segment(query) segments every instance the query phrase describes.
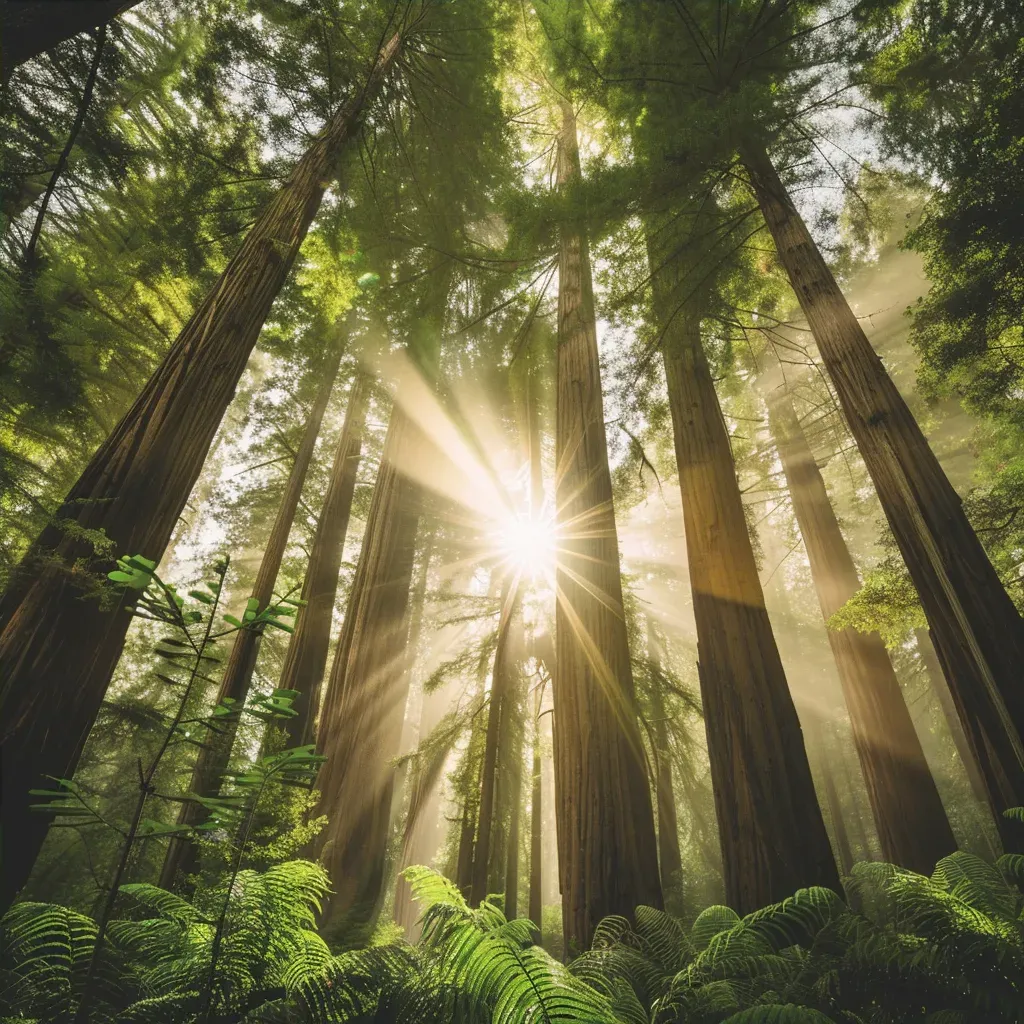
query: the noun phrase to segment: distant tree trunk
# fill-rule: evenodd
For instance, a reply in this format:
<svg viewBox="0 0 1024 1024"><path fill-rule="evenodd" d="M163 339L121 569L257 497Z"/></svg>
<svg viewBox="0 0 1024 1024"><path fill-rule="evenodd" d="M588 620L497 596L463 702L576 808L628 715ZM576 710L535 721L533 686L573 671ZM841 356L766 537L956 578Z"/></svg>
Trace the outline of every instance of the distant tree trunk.
<svg viewBox="0 0 1024 1024"><path fill-rule="evenodd" d="M542 777L540 711L540 695L538 694L534 711L534 729L532 747L531 827L529 902L528 916L540 932L542 924Z"/></svg>
<svg viewBox="0 0 1024 1024"><path fill-rule="evenodd" d="M396 399L389 424L343 628L328 681L319 731L319 750L328 757L319 774L316 787L322 796L316 813L328 815L328 825L319 838L320 857L330 875L334 892L324 907L323 925L331 928L368 923L374 918L384 880L394 776L391 760L398 755L409 681L405 668L409 604L421 490L400 468L406 459L421 459L422 436Z"/></svg>
<svg viewBox="0 0 1024 1024"><path fill-rule="evenodd" d="M958 715L946 680L927 631L919 628L914 631L917 650L943 714L959 757L963 765L974 795L982 804L989 805L985 784L962 724Z"/></svg>
<svg viewBox="0 0 1024 1024"><path fill-rule="evenodd" d="M402 40L395 35L381 51L368 78L334 114L263 212L209 295L202 302L130 410L95 455L54 518L31 547L0 603L0 686L2 690L2 720L4 868L0 902L2 912L26 879L47 831L46 817L30 813L28 789L47 784L47 777L70 777L106 692L130 622L130 595L122 594L110 604L84 599L123 553L161 558L274 300L286 278L342 154L394 64ZM92 541L102 531L111 544L96 554Z"/></svg>
<svg viewBox="0 0 1024 1024"><path fill-rule="evenodd" d="M476 824L475 815L475 800L468 794L464 801L456 870L456 884L468 900L472 885L474 854L474 845Z"/></svg>
<svg viewBox="0 0 1024 1024"><path fill-rule="evenodd" d="M825 790L826 801L839 855L841 869L844 876L849 875L854 862L844 814L835 781L835 776L825 744L822 727L815 715L812 713L804 719L808 753L812 763L818 767Z"/></svg>
<svg viewBox="0 0 1024 1024"><path fill-rule="evenodd" d="M675 288L660 275L654 278L656 311L663 328L663 354L673 426L698 643L701 689L728 904L742 914L783 899L801 887L820 885L838 889L839 877L813 785L800 726L769 620L750 539L726 427L702 344L698 316L684 306L673 318L669 305Z"/></svg>
<svg viewBox="0 0 1024 1024"><path fill-rule="evenodd" d="M433 824L424 820L425 805L432 797L449 751L445 750L443 757L434 757L428 764L415 767L404 826L402 844L398 862L393 917L396 923L405 927L408 935L416 923L410 888L400 874L407 866L423 863L428 859L423 833ZM419 568L413 585L409 635L407 646L406 672L414 673L425 610L428 579L436 531L432 529L430 535L422 545ZM441 717L446 695L442 692L427 693L423 690L417 730L417 746L421 745Z"/></svg>
<svg viewBox="0 0 1024 1024"><path fill-rule="evenodd" d="M880 636L851 629L827 630L849 714L854 740L885 860L929 876L938 860L956 850L956 843L893 667ZM860 580L833 509L823 479L787 391L778 388L767 395L770 427L778 450L825 623L860 589Z"/></svg>
<svg viewBox="0 0 1024 1024"><path fill-rule="evenodd" d="M518 729L517 721L509 731L512 739L511 748L511 756L506 759L510 777L509 795L510 811L509 828L504 869L505 889L505 901L504 912L509 921L518 917L520 833L522 766L523 751L522 734Z"/></svg>
<svg viewBox="0 0 1024 1024"><path fill-rule="evenodd" d="M320 375L320 385L309 414L268 540L250 596L262 611L270 604L322 422L341 360L343 344L332 338ZM218 795L228 766L239 722L238 715L222 719L217 732L211 732L200 749L187 792L206 798ZM240 711L248 697L260 647L261 633L251 629L241 629L236 634L215 700L215 706L229 699ZM161 872L160 885L168 889L176 887L197 870L199 846L186 839L171 839ZM179 825L197 826L210 814L199 802L183 803L177 820Z"/></svg>
<svg viewBox="0 0 1024 1024"><path fill-rule="evenodd" d="M1020 684L1020 668L1024 661L1024 625L967 519L960 502L917 423L861 328L763 148L750 145L741 154L767 225L837 393L844 415L872 478L887 519L917 589L959 715L983 773L993 811L1024 804L1024 755L1020 741L1024 726L1024 688Z"/></svg>
<svg viewBox="0 0 1024 1024"><path fill-rule="evenodd" d="M676 802L672 774L672 763L664 699L661 688L664 682L661 664L661 648L652 618L647 616L648 655L652 677L651 701L654 720L654 734L656 761L656 794L658 813L658 843L660 875L666 910L677 915L682 913L682 861L679 840Z"/></svg>
<svg viewBox="0 0 1024 1024"><path fill-rule="evenodd" d="M509 574L505 579L501 595L501 607L497 641L494 655L480 787L479 808L470 900L471 905L476 906L487 896L488 879L491 856L491 836L493 827L501 716L513 666L509 662L509 636L518 601L518 580Z"/></svg>
<svg viewBox="0 0 1024 1024"><path fill-rule="evenodd" d="M314 725L319 707L320 689L326 667L341 564L361 455L371 378L358 371L350 389L344 422L336 450L330 479L311 548L301 598L305 603L299 611L293 635L288 647L279 683L279 688L296 690L300 693L293 705L298 714L284 722L288 746L298 746L314 743Z"/></svg>
<svg viewBox="0 0 1024 1024"><path fill-rule="evenodd" d="M557 516L560 533L557 568L555 713L554 722L559 856L566 954L588 948L597 922L611 913L631 917L637 905L662 906L653 813L638 725L622 599L618 544L607 451L588 243L583 223L564 222L560 230L556 437ZM581 176L574 111L564 99L557 155L557 185L566 194L578 188Z"/></svg>
<svg viewBox="0 0 1024 1024"><path fill-rule="evenodd" d="M5 83L17 66L51 49L61 42L90 29L105 29L107 24L125 11L137 4L139 0L11 0L6 0L0 11L0 76Z"/></svg>

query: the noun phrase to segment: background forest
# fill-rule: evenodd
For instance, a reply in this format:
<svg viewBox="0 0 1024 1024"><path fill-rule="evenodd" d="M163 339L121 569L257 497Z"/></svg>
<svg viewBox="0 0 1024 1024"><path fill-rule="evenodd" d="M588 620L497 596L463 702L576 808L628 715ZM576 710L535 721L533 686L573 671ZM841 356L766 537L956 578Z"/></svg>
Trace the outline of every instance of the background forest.
<svg viewBox="0 0 1024 1024"><path fill-rule="evenodd" d="M607 1022L611 1024L1011 1024L1024 1015L1024 4L1004 0L9 0L0 9L0 741L3 755L0 1020L51 1022Z"/></svg>

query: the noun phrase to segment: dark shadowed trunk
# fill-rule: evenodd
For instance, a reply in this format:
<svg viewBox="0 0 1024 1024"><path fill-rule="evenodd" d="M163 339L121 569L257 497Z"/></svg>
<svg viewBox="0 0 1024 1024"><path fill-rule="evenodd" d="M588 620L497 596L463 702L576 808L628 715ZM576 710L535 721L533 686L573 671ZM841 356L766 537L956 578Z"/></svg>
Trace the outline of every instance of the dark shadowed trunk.
<svg viewBox="0 0 1024 1024"><path fill-rule="evenodd" d="M321 860L330 874L334 892L324 908L323 925L337 928L370 922L375 915L384 879L394 777L391 761L398 755L407 694L406 649L409 607L421 489L399 468L424 458L423 436L397 401L390 420L343 627L326 688L318 736L318 749L328 757L316 780L321 799L316 814L327 814L329 824L317 840Z"/></svg>
<svg viewBox="0 0 1024 1024"><path fill-rule="evenodd" d="M529 898L528 917L540 930L542 925L542 776L540 708L541 704L541 695L539 691L534 708L534 725L532 743L530 865Z"/></svg>
<svg viewBox="0 0 1024 1024"><path fill-rule="evenodd" d="M928 876L939 859L955 851L956 843L889 656L878 633L863 633L851 628L839 630L828 628L828 634L849 714L856 748L885 860ZM808 557L811 573L825 623L860 589L860 580L830 501L825 484L788 393L780 387L767 395L770 425Z"/></svg>
<svg viewBox="0 0 1024 1024"><path fill-rule="evenodd" d="M46 777L71 777L122 649L130 619L128 595L112 593L105 602L81 599L103 581L118 554L137 554L160 560L272 305L287 276L338 162L399 53L400 39L396 35L381 52L368 79L332 117L262 213L215 286L190 319L135 403L97 452L46 529L33 544L0 603L0 683L2 698L4 872L0 903L2 911L26 879L47 831L46 818L28 812L28 789L46 784ZM90 541L102 530L111 546L97 555Z"/></svg>
<svg viewBox="0 0 1024 1024"><path fill-rule="evenodd" d="M125 11L137 4L138 0L31 0L5 0L0 10L0 76L5 83L18 65L49 50L64 40L91 29L101 28Z"/></svg>
<svg viewBox="0 0 1024 1024"><path fill-rule="evenodd" d="M315 532L301 594L303 602L283 664L279 687L299 691L293 707L298 713L284 722L288 747L314 743L314 726L319 708L320 691L328 656L332 621L344 548L360 461L371 379L363 372L357 372L350 389L344 422L336 450L329 483Z"/></svg>
<svg viewBox="0 0 1024 1024"><path fill-rule="evenodd" d="M962 505L918 425L861 328L763 148L750 145L741 154L776 249L801 306L926 613L933 640L961 720L984 777L994 811L1024 803L1024 755L1020 744L1024 721L1024 690L1019 681L1024 657L1024 625L966 517Z"/></svg>
<svg viewBox="0 0 1024 1024"><path fill-rule="evenodd" d="M509 921L518 917L519 883L520 827L522 787L522 764L523 752L522 735L518 722L513 722L510 731L511 736L510 755L506 760L506 766L510 774L509 796L510 812L510 820L504 871L505 887L505 897L504 912Z"/></svg>
<svg viewBox="0 0 1024 1024"><path fill-rule="evenodd" d="M662 322L664 360L680 484L696 628L702 698L722 856L727 903L743 915L787 896L799 888L815 885L837 888L840 881L815 792L798 719L766 609L748 530L727 431L702 344L699 318L687 307L672 316L672 283L659 281L671 271L654 279L656 312Z"/></svg>
<svg viewBox="0 0 1024 1024"><path fill-rule="evenodd" d="M672 774L672 765L667 718L662 689L665 681L662 674L660 641L652 619L647 616L648 653L651 675L651 701L656 762L656 796L658 815L658 843L660 876L667 911L676 914L683 913L682 899L683 887L682 863L678 832L677 809Z"/></svg>
<svg viewBox="0 0 1024 1024"><path fill-rule="evenodd" d="M475 797L467 796L463 808L462 819L458 849L455 881L461 892L468 899L472 884L475 830L476 826L475 809Z"/></svg>
<svg viewBox="0 0 1024 1024"><path fill-rule="evenodd" d="M652 804L637 721L634 690L623 609L618 545L607 451L588 241L582 222L564 222L560 229L556 427L556 501L559 536L556 576L556 675L554 681L554 744L559 857L566 954L588 948L596 924L608 914L632 915L637 905L662 906ZM574 112L568 100L562 102L562 125L557 147L557 185L564 194L572 195L581 178Z"/></svg>
<svg viewBox="0 0 1024 1024"><path fill-rule="evenodd" d="M293 462L250 596L261 612L270 604L319 432L340 363L343 347L338 339L331 339L320 375L320 383ZM228 767L239 721L239 714L221 719L217 732L211 732L200 749L187 792L205 798L217 795ZM215 700L215 706L231 700L240 711L248 697L256 665L262 633L253 629L241 629L236 634ZM199 846L185 839L171 839L161 872L160 885L168 890L177 886L197 869ZM183 804L177 820L179 825L197 826L210 814L202 804L192 801Z"/></svg>

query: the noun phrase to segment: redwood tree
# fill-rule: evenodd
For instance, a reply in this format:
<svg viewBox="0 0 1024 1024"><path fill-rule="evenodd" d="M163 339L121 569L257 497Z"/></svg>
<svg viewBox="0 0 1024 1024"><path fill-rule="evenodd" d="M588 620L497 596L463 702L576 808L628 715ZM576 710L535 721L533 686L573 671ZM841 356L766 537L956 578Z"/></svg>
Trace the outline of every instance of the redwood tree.
<svg viewBox="0 0 1024 1024"><path fill-rule="evenodd" d="M329 341L324 363L319 369L320 384L303 431L250 595L260 611L270 604L322 422L338 371L344 346L336 337ZM207 737L199 752L187 793L205 798L218 795L228 766L241 711L248 696L256 666L262 633L254 629L241 629L236 634L215 700L215 706L232 701L237 712L220 720L218 729ZM160 885L169 889L196 870L199 846L187 839L172 838L161 872ZM197 826L209 813L200 803L191 800L183 804L177 820L179 825Z"/></svg>
<svg viewBox="0 0 1024 1024"><path fill-rule="evenodd" d="M396 33L379 52L370 71L332 115L269 204L265 207L214 287L194 313L136 401L92 459L47 528L36 538L0 604L0 678L2 682L2 720L4 870L0 909L7 905L26 879L47 831L46 819L30 813L28 789L44 784L47 777L71 777L119 656L130 619L127 596L108 593L103 601L87 600L121 553L139 553L158 560L163 554L268 313L287 276L341 158L395 64L404 40Z"/></svg>
<svg viewBox="0 0 1024 1024"><path fill-rule="evenodd" d="M557 369L556 374L556 505L558 540L556 575L556 672L554 682L554 744L559 860L566 951L588 948L596 924L608 914L632 915L637 905L662 906L653 812L636 715L635 698L623 609L618 544L607 450L588 239L583 222L567 219L560 224ZM575 115L571 102L563 98L556 159L557 187L568 197L578 190L581 177Z"/></svg>
<svg viewBox="0 0 1024 1024"><path fill-rule="evenodd" d="M723 864L727 903L742 914L787 897L799 888L814 885L838 888L838 873L814 789L799 722L765 606L726 427L702 343L699 311L680 294L683 274L675 251L657 242L652 260L655 313L661 324L662 347L681 493L691 588L698 641L699 674Z"/></svg>
<svg viewBox="0 0 1024 1024"><path fill-rule="evenodd" d="M853 735L885 860L917 872L930 875L937 861L956 850L956 843L897 678L880 635L851 629L827 629L849 713ZM770 425L810 564L812 577L825 622L860 589L859 577L828 496L822 475L798 418L789 393L783 385L767 395Z"/></svg>
<svg viewBox="0 0 1024 1024"><path fill-rule="evenodd" d="M302 606L299 611L278 684L280 688L299 691L293 705L298 715L283 722L290 747L314 743L314 725L319 707L320 690L326 666L341 563L361 456L363 436L371 381L368 375L360 370L353 381L349 393L344 422L335 453L328 487L317 524L301 593Z"/></svg>
<svg viewBox="0 0 1024 1024"><path fill-rule="evenodd" d="M778 255L809 325L851 431L873 481L888 522L918 592L959 715L983 775L992 808L1003 827L1004 839L1015 841L1000 813L1007 807L1024 804L1024 689L1020 685L1020 667L1024 662L1024 622L1008 596L966 516L962 504L906 404L863 331L782 182L764 146L749 141L740 154Z"/></svg>
<svg viewBox="0 0 1024 1024"><path fill-rule="evenodd" d="M401 469L405 459L420 460L426 451L422 434L401 406L401 393L392 411L345 618L325 692L318 736L318 751L327 756L316 781L321 797L317 812L328 816L328 825L318 838L320 857L332 878L333 893L324 909L323 924L335 927L373 920L385 876L394 770L389 762L398 754L408 686L405 668L409 602L422 489Z"/></svg>

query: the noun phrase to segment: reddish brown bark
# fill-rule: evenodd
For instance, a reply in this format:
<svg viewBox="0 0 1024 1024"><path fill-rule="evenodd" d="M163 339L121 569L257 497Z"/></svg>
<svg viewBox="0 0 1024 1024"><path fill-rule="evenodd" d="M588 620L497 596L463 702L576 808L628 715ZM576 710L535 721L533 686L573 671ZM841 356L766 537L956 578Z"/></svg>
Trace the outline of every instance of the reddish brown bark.
<svg viewBox="0 0 1024 1024"><path fill-rule="evenodd" d="M506 767L510 774L509 798L510 818L504 865L505 894L504 913L510 921L518 916L521 794L522 774L522 734L518 730L518 723L514 723L511 740L511 756L506 759Z"/></svg>
<svg viewBox="0 0 1024 1024"><path fill-rule="evenodd" d="M336 598L341 564L361 455L371 378L359 371L351 384L344 422L336 450L330 478L310 552L300 599L305 602L297 616L294 633L288 647L279 683L279 688L297 690L299 695L292 705L298 714L284 723L289 747L314 743L314 725L319 708L320 691L328 656L332 620Z"/></svg>
<svg viewBox="0 0 1024 1024"><path fill-rule="evenodd" d="M701 689L721 848L727 902L742 915L787 897L798 888L815 885L839 889L839 877L813 785L799 722L768 617L747 526L727 431L701 341L698 320L689 309L671 319L667 299L656 291L656 308L663 323L663 353L673 425L697 636Z"/></svg>
<svg viewBox="0 0 1024 1024"><path fill-rule="evenodd" d="M396 35L381 52L367 80L332 117L263 212L215 286L191 318L135 403L97 452L49 526L34 543L0 603L0 681L2 701L4 871L0 911L26 880L47 830L46 818L29 813L27 789L46 784L46 776L71 777L117 661L130 620L126 597L114 598L114 607L82 599L113 566L112 556L125 553L161 558L273 302L285 280L342 153L360 127L365 110L394 64L401 40ZM104 531L113 548L98 557L80 531Z"/></svg>
<svg viewBox="0 0 1024 1024"><path fill-rule="evenodd" d="M637 721L634 690L623 610L618 545L608 461L588 242L583 223L565 222L560 229L556 427L556 501L559 536L556 572L556 676L554 680L554 745L559 858L566 952L587 949L597 922L609 914L632 915L637 905L662 906L653 812ZM557 183L563 193L570 193L581 178L574 112L570 103L564 100L557 154Z"/></svg>
<svg viewBox="0 0 1024 1024"><path fill-rule="evenodd" d="M1024 726L1024 687L1020 687L1020 667L1024 662L1024 626L967 519L961 503L917 423L872 347L785 189L765 149L750 144L741 154L781 263L798 298L853 435L873 481L887 519L918 592L960 718L985 779L990 801L995 812L1024 803L1024 756L1020 740Z"/></svg>
<svg viewBox="0 0 1024 1024"><path fill-rule="evenodd" d="M397 401L391 416L343 628L327 685L318 735L320 751L328 757L316 780L321 799L316 813L328 816L328 825L319 838L320 859L330 874L334 891L323 911L323 924L336 929L372 920L376 912L384 877L394 778L391 762L398 754L408 687L405 659L409 603L420 502L420 488L399 469L399 459L422 459L423 437Z"/></svg>
<svg viewBox="0 0 1024 1024"><path fill-rule="evenodd" d="M270 604L319 432L341 360L343 345L334 340L330 343L320 375L320 384L303 431L250 596L262 611ZM210 734L200 749L187 792L207 799L219 792L228 767L239 720L238 715L222 719L218 731ZM256 666L262 631L243 629L237 632L214 702L215 706L231 700L240 711L248 697ZM198 868L198 845L187 840L171 839L161 872L160 885L168 890L177 886ZM182 804L177 821L179 825L197 826L208 816L208 811L196 801Z"/></svg>
<svg viewBox="0 0 1024 1024"><path fill-rule="evenodd" d="M885 860L929 876L938 860L957 850L953 834L887 651L878 633L827 629L849 714L853 736ZM825 484L788 393L781 387L767 395L770 427L780 457L825 624L860 588L859 577L828 496Z"/></svg>

